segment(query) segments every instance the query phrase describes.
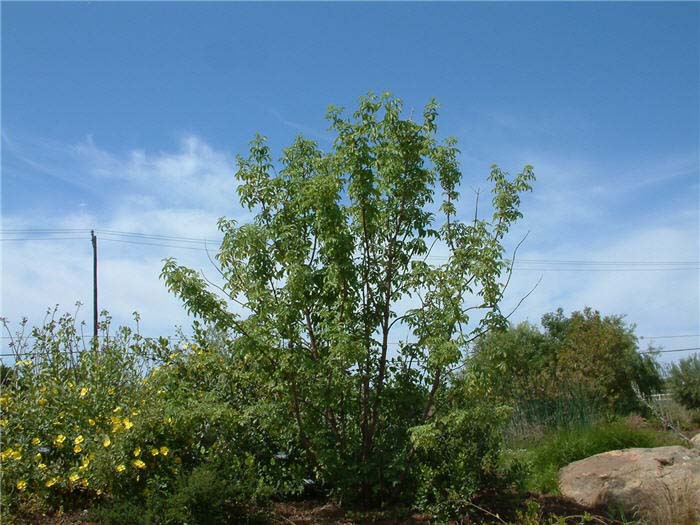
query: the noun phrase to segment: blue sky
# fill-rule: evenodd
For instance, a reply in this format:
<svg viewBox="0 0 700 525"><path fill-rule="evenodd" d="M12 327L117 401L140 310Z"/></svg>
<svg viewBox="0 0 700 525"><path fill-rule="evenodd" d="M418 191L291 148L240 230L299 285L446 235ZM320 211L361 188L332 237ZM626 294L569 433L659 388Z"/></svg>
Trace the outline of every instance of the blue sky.
<svg viewBox="0 0 700 525"><path fill-rule="evenodd" d="M215 222L218 216L246 218L236 203L233 178L234 160L256 131L268 136L276 153L301 132L328 148L331 138L323 115L328 104L352 108L360 94L390 90L418 112L431 96L441 102L440 133L458 138L465 180L463 215L472 214L471 187L488 188L485 179L491 162L513 172L531 162L539 178L533 193L524 200L524 218L514 233L514 241L530 230L521 257L540 260L638 261L699 261L698 83L700 7L697 3L359 3L245 4L223 3L2 3L2 228L92 228L193 237L217 237ZM589 305L608 313L626 314L642 335L700 334L698 271L548 271L520 271L507 301L515 302L542 274L543 282L513 318L537 321L542 314L562 305L567 311ZM2 315L16 321L22 314L39 323L44 307L56 303L69 307L78 299L90 306L89 241L2 241ZM158 280L162 257L173 255L196 267L208 268L200 251L106 241L100 243L102 306L110 309L117 321L126 321L133 310L142 311L144 333L172 333L174 324L187 324L186 317ZM700 337L657 340L668 348L700 346Z"/></svg>

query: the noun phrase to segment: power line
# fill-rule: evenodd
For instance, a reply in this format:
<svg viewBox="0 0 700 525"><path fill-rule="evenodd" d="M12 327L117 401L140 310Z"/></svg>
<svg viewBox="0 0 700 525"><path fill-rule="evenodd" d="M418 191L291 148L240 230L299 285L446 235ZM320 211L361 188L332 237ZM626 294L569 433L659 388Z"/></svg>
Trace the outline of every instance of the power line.
<svg viewBox="0 0 700 525"><path fill-rule="evenodd" d="M700 261L631 261L591 260L567 260L545 259L531 259L519 258L518 260L522 262L546 262L549 264L607 264L613 265L620 264L689 264L695 265L699 263Z"/></svg>
<svg viewBox="0 0 700 525"><path fill-rule="evenodd" d="M517 266L514 266L514 270L519 271L555 272L636 272L677 271L700 270L700 266L698 267L670 268L526 268Z"/></svg>
<svg viewBox="0 0 700 525"><path fill-rule="evenodd" d="M127 232L116 230L95 230L96 232L109 235L122 236L140 237L153 239L176 240L186 242L203 242L220 243L224 239L213 239L190 237L155 234L150 234L135 232Z"/></svg>
<svg viewBox="0 0 700 525"><path fill-rule="evenodd" d="M125 239L105 238L103 236L102 240L104 241L126 243L131 244L151 246L164 247L193 250L203 252L208 251L204 248L201 248L193 246L187 246L167 244L136 241L129 240Z"/></svg>
<svg viewBox="0 0 700 525"><path fill-rule="evenodd" d="M676 338L681 338L700 337L700 334L688 334L684 335L673 335L651 336L639 336L640 339L655 339Z"/></svg>
<svg viewBox="0 0 700 525"><path fill-rule="evenodd" d="M675 264L698 265L700 261L651 261L629 260L575 260L543 259L535 259L519 258L519 262L534 263L561 264L592 264L597 265L612 264L650 264L654 265L669 264ZM120 230L106 229L93 229L97 233L108 234L118 236L132 236L153 239L175 240L179 241L196 242L209 242L214 243L223 241L221 238L215 239L211 239L200 237L193 237L137 232L132 232ZM90 229L0 229L0 234L9 233L45 233L90 232ZM434 255L430 257L447 259L450 256L444 255ZM27 238L30 240L36 238Z"/></svg>
<svg viewBox="0 0 700 525"><path fill-rule="evenodd" d="M517 259L513 271L558 272L629 272L692 271L700 270L700 261L609 261L537 259ZM104 240L129 244L208 252L207 247L192 246L193 243L218 243L222 240L168 235L152 234L114 230L94 230L106 236ZM0 230L2 234L11 233L61 233L91 231L84 229L7 229ZM41 237L10 237L0 238L0 241L17 241L86 240L82 237L67 237L63 236ZM438 260L447 260L450 256L430 255L425 259ZM160 240L171 241L170 243L148 241L156 241ZM583 266L574 268L572 265ZM622 265L633 266L628 268Z"/></svg>
<svg viewBox="0 0 700 525"><path fill-rule="evenodd" d="M41 237L19 238L0 238L0 241L42 241L65 240L85 240L85 237L57 237Z"/></svg>
<svg viewBox="0 0 700 525"><path fill-rule="evenodd" d="M65 228L59 229L54 228L50 229L26 228L28 229L0 229L0 233L55 233L78 232L88 232L91 230L89 229Z"/></svg>
<svg viewBox="0 0 700 525"><path fill-rule="evenodd" d="M700 347L692 347L688 348L672 349L664 350L652 351L648 351L638 352L641 354L646 354L667 353L679 352L692 351L696 351L700 350Z"/></svg>

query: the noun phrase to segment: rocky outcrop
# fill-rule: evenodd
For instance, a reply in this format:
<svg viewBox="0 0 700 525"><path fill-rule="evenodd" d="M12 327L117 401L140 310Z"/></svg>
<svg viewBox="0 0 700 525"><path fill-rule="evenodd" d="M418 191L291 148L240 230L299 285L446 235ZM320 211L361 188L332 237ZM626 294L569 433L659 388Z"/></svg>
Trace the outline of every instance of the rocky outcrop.
<svg viewBox="0 0 700 525"><path fill-rule="evenodd" d="M559 471L559 487L562 494L582 505L590 507L607 506L642 515L682 510L681 506L693 513L700 508L700 449L675 446L653 448L636 448L606 452L572 463Z"/></svg>
<svg viewBox="0 0 700 525"><path fill-rule="evenodd" d="M697 433L692 439L691 437L691 442L696 448L700 448L700 433Z"/></svg>

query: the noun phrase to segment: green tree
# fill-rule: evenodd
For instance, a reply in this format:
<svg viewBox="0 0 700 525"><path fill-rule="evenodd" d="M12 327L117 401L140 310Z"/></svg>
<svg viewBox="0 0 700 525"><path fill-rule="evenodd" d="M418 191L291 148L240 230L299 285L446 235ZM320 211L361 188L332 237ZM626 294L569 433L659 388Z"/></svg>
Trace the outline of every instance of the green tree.
<svg viewBox="0 0 700 525"><path fill-rule="evenodd" d="M564 384L576 384L584 386L588 391L604 400L609 407L625 412L638 407L638 401L633 389L633 383L637 384L643 393L648 394L659 390L662 384L659 367L652 354L641 355L638 351L637 338L634 333L634 325L627 324L622 316L602 316L599 312L587 307L581 312L573 312L567 320L560 310L543 318L543 325L546 331L559 341L560 345L557 362L557 379Z"/></svg>
<svg viewBox="0 0 700 525"><path fill-rule="evenodd" d="M550 337L540 331L537 326L525 322L514 326L510 326L505 330L492 331L480 337L475 341L473 354L469 364L473 374L480 378L483 384L489 385L491 394L504 400L509 401L520 399L524 396L537 398L551 394L553 385L552 378L556 369L556 346Z"/></svg>
<svg viewBox="0 0 700 525"><path fill-rule="evenodd" d="M437 104L432 100L425 108L421 123L402 117L402 102L390 95L361 97L359 108L349 117L342 109L331 107L327 117L336 136L330 151L321 151L316 143L300 136L283 152L278 172L264 138L256 135L247 158L239 157L236 176L241 204L255 214L251 223L238 225L235 221L221 219L218 226L225 236L217 256L226 296L217 295L195 271L167 260L162 274L169 289L181 298L189 312L236 336L237 348L271 401L287 410L299 446L317 477L347 495L376 500L395 490L391 481L404 480L415 453L410 440L410 427L428 424L440 409L439 401L448 384L450 368L460 361L469 341L492 327L504 325L499 306L511 271L504 257L503 238L520 215L520 193L531 190L532 167L511 178L494 164L488 180L493 184L492 212L487 219L471 212L467 221L458 209L460 175L456 139L436 139ZM436 245L450 255L440 264L430 264L428 258ZM390 352L397 333L409 335Z"/></svg>
<svg viewBox="0 0 700 525"><path fill-rule="evenodd" d="M674 399L688 409L700 409L700 358L697 353L692 356L682 359L677 363L672 364L669 371L668 382Z"/></svg>
<svg viewBox="0 0 700 525"><path fill-rule="evenodd" d="M638 404L632 385L637 384L643 393L648 394L659 390L661 386L660 370L653 354L640 354L633 326L626 323L622 316L604 316L590 308L573 312L568 318L561 308L542 317L542 330L526 323L486 334L477 340L474 354L470 362L473 372L482 376L485 383L490 384L493 393L512 401L531 399L554 399L573 394L601 402L606 407L624 412L636 408Z"/></svg>

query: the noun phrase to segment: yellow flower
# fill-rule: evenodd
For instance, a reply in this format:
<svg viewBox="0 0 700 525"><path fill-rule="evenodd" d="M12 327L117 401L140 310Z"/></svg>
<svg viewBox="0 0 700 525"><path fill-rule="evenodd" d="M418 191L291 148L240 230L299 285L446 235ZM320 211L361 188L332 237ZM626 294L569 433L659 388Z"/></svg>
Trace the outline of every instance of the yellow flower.
<svg viewBox="0 0 700 525"><path fill-rule="evenodd" d="M84 442L84 438L81 434L74 439L74 444L77 445L82 444L80 443Z"/></svg>
<svg viewBox="0 0 700 525"><path fill-rule="evenodd" d="M42 457L42 454L40 453L36 453L34 457L35 460L37 461L41 461Z"/></svg>
<svg viewBox="0 0 700 525"><path fill-rule="evenodd" d="M117 413L121 412L122 408L119 406L118 406L113 409L114 414L115 413Z"/></svg>
<svg viewBox="0 0 700 525"><path fill-rule="evenodd" d="M89 425L91 426L95 426L96 423L94 419L90 418L88 421Z"/></svg>
<svg viewBox="0 0 700 525"><path fill-rule="evenodd" d="M159 450L156 448L152 448L150 452L152 456L157 456L159 454Z"/></svg>
<svg viewBox="0 0 700 525"><path fill-rule="evenodd" d="M89 480L86 478L82 478L80 484L81 482L81 486L86 487L90 486L89 485Z"/></svg>
<svg viewBox="0 0 700 525"><path fill-rule="evenodd" d="M80 394L79 392L80 397L84 397L87 393L88 392L88 388L86 387L82 387L80 390Z"/></svg>
<svg viewBox="0 0 700 525"><path fill-rule="evenodd" d="M133 452L134 457L136 457L140 456L141 452L141 448L139 447L137 447Z"/></svg>
<svg viewBox="0 0 700 525"><path fill-rule="evenodd" d="M8 419L4 418L2 419L0 419L0 426L5 427L8 423Z"/></svg>
<svg viewBox="0 0 700 525"><path fill-rule="evenodd" d="M39 445L41 442L40 438L36 437L34 437L31 442L32 442L33 445Z"/></svg>
<svg viewBox="0 0 700 525"><path fill-rule="evenodd" d="M17 449L19 450L14 450L11 455L11 459L18 461L22 459L22 454L21 450Z"/></svg>
<svg viewBox="0 0 700 525"><path fill-rule="evenodd" d="M78 474L74 473L71 473L68 478L71 483L74 483L77 479L78 481L79 477Z"/></svg>
<svg viewBox="0 0 700 525"><path fill-rule="evenodd" d="M107 394L109 395L113 395L115 391L114 388L110 388L107 390Z"/></svg>
<svg viewBox="0 0 700 525"><path fill-rule="evenodd" d="M23 491L25 490L27 486L27 482L24 480L20 480L16 483L16 487L19 491Z"/></svg>
<svg viewBox="0 0 700 525"><path fill-rule="evenodd" d="M45 482L45 486L48 488L56 484L59 480L59 478L58 477L54 477Z"/></svg>
<svg viewBox="0 0 700 525"><path fill-rule="evenodd" d="M160 446L160 451L161 455L166 456L168 455L169 451L168 447L164 446L162 446L161 448Z"/></svg>
<svg viewBox="0 0 700 525"><path fill-rule="evenodd" d="M45 393L47 391L47 387L45 386L41 386L39 389L39 390L41 393Z"/></svg>
<svg viewBox="0 0 700 525"><path fill-rule="evenodd" d="M102 494L104 492L100 489L97 489L96 493L98 496Z"/></svg>
<svg viewBox="0 0 700 525"><path fill-rule="evenodd" d="M67 381L69 382L67 383L69 387L70 388L74 388L75 384L71 381Z"/></svg>
<svg viewBox="0 0 700 525"><path fill-rule="evenodd" d="M126 430L128 430L132 428L133 427L133 423L127 418L124 418L123 423Z"/></svg>
<svg viewBox="0 0 700 525"><path fill-rule="evenodd" d="M103 447L106 448L110 447L111 443L111 441L109 437L106 437L103 441Z"/></svg>
<svg viewBox="0 0 700 525"><path fill-rule="evenodd" d="M145 469L146 465L142 460L138 459L136 461L135 459L132 463L136 468L141 469Z"/></svg>
<svg viewBox="0 0 700 525"><path fill-rule="evenodd" d="M54 440L54 443L58 446L60 447L65 440L66 438L63 434L59 434Z"/></svg>
<svg viewBox="0 0 700 525"><path fill-rule="evenodd" d="M41 470L47 469L46 468L46 464L42 463L40 463L36 466Z"/></svg>
<svg viewBox="0 0 700 525"><path fill-rule="evenodd" d="M137 416L139 415L139 411L135 410L133 411L132 411L131 415L133 416Z"/></svg>
<svg viewBox="0 0 700 525"><path fill-rule="evenodd" d="M38 400L38 404L41 406L43 406L47 404L47 400L43 397Z"/></svg>
<svg viewBox="0 0 700 525"><path fill-rule="evenodd" d="M77 444L79 445L75 445L73 449L76 454L81 452L82 450L82 449L81 445Z"/></svg>
<svg viewBox="0 0 700 525"><path fill-rule="evenodd" d="M10 448L8 448L0 453L0 461L5 461L11 457L13 452L14 451Z"/></svg>
<svg viewBox="0 0 700 525"><path fill-rule="evenodd" d="M126 468L124 464L121 464L116 467L117 472L123 472Z"/></svg>

